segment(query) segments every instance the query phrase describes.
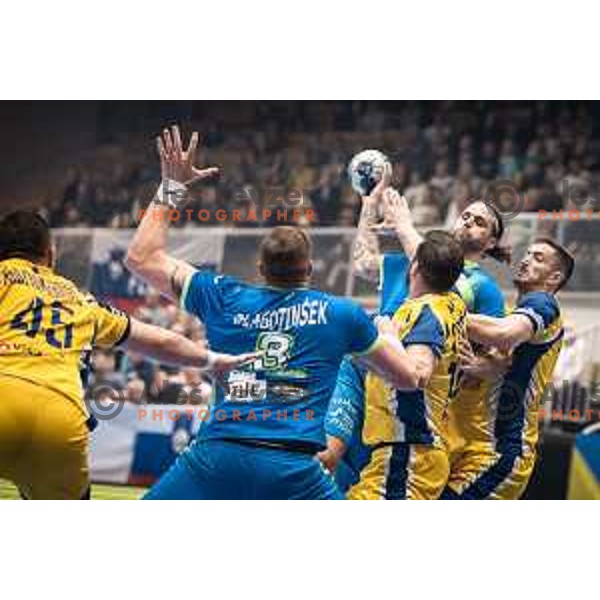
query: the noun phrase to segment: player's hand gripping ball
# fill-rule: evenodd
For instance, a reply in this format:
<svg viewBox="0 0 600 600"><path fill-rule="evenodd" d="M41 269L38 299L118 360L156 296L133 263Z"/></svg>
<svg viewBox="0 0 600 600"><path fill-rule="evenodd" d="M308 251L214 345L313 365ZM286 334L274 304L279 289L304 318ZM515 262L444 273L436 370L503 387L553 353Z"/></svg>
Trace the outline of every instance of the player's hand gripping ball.
<svg viewBox="0 0 600 600"><path fill-rule="evenodd" d="M391 174L392 167L390 161L382 152L372 149L368 149L360 152L353 157L348 166L348 174L352 188L362 196L368 196L373 190L377 184L386 173Z"/></svg>

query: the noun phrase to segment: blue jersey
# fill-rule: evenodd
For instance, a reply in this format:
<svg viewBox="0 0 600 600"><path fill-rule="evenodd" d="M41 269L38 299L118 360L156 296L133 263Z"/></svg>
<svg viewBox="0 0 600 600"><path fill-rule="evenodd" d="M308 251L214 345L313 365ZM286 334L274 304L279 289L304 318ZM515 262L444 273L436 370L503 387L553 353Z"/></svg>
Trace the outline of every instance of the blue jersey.
<svg viewBox="0 0 600 600"><path fill-rule="evenodd" d="M345 492L358 481L361 471L368 462L371 452L370 448L362 442L362 434L365 412L365 378L367 369L361 365L357 364L350 358L346 358L341 365L336 386L329 407L325 423L326 434L342 439L347 449L342 461L338 466L335 476L340 489ZM408 296L408 270L410 262L405 253L387 253L382 257L380 275L380 300L379 315L392 316Z"/></svg>
<svg viewBox="0 0 600 600"><path fill-rule="evenodd" d="M205 323L208 344L212 350L235 354L260 350L263 354L254 364L229 374L224 386L215 386L215 393L208 417L198 436L205 439L240 439L297 442L323 447L325 443L323 422L341 362L345 354L359 354L369 351L378 336L377 330L364 310L355 302L319 291L305 288L277 288L253 285L207 271L198 271L187 280L182 296L182 307Z"/></svg>
<svg viewBox="0 0 600 600"><path fill-rule="evenodd" d="M466 260L463 271L458 279L455 287L467 306L469 312L500 318L505 315L504 297L496 280L484 269L477 262L470 260Z"/></svg>
<svg viewBox="0 0 600 600"><path fill-rule="evenodd" d="M398 252L384 254L381 260L380 277L380 301L379 314L386 316L393 316L398 308L404 301L408 295L409 279L409 271L410 261L406 254Z"/></svg>

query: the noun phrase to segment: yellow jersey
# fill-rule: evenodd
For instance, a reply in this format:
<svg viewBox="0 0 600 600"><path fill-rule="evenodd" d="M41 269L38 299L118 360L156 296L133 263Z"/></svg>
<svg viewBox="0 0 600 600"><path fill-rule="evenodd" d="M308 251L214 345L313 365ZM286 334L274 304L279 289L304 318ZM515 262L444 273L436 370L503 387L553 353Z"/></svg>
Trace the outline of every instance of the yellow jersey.
<svg viewBox="0 0 600 600"><path fill-rule="evenodd" d="M80 291L74 283L54 273L52 269L36 264L24 259L9 259L0 262L0 375L28 381L55 391L76 404L87 414L83 400L83 392L80 371L82 360L88 356L94 346L109 348L122 342L127 338L130 327L129 317L125 313L101 304L91 295Z"/></svg>
<svg viewBox="0 0 600 600"><path fill-rule="evenodd" d="M405 346L416 344L429 346L438 359L432 375L425 389L407 391L397 390L376 374L368 372L365 383L366 395L365 423L363 429L363 441L370 446L393 443L426 444L446 448L448 408L456 392L458 369L457 359L459 345L466 341L466 304L454 291L441 294L430 294L408 300L398 309L392 319L400 325L399 338Z"/></svg>

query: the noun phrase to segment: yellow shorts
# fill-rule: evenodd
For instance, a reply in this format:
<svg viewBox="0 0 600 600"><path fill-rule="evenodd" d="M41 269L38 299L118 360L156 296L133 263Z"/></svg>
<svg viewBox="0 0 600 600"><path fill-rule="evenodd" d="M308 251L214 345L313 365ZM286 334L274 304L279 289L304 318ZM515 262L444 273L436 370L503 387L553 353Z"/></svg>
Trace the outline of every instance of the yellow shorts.
<svg viewBox="0 0 600 600"><path fill-rule="evenodd" d="M374 450L368 463L361 473L359 482L350 489L347 498L352 499L437 499L445 487L449 471L448 455L445 451L436 447L423 445L396 444L380 447Z"/></svg>
<svg viewBox="0 0 600 600"><path fill-rule="evenodd" d="M447 488L444 493L444 498L453 499L518 499L524 493L534 468L536 460L536 452L530 452L523 454L516 452L509 452L499 453L484 444L471 443L465 446L460 453L451 456L451 469Z"/></svg>
<svg viewBox="0 0 600 600"><path fill-rule="evenodd" d="M33 499L78 499L85 495L89 487L88 456L88 443L89 433L84 412L65 397L47 388L12 377L0 376L0 478L8 479L16 485L23 496Z"/></svg>

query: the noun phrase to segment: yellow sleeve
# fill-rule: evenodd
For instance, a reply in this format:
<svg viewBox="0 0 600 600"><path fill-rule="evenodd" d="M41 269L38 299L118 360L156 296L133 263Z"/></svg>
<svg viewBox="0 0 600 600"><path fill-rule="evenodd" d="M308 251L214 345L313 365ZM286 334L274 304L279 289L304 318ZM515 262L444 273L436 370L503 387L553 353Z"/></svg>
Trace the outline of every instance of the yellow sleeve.
<svg viewBox="0 0 600 600"><path fill-rule="evenodd" d="M95 326L94 346L105 348L110 348L118 345L124 342L128 337L130 330L130 318L126 313L109 305L101 303L93 299L92 304L92 308Z"/></svg>

